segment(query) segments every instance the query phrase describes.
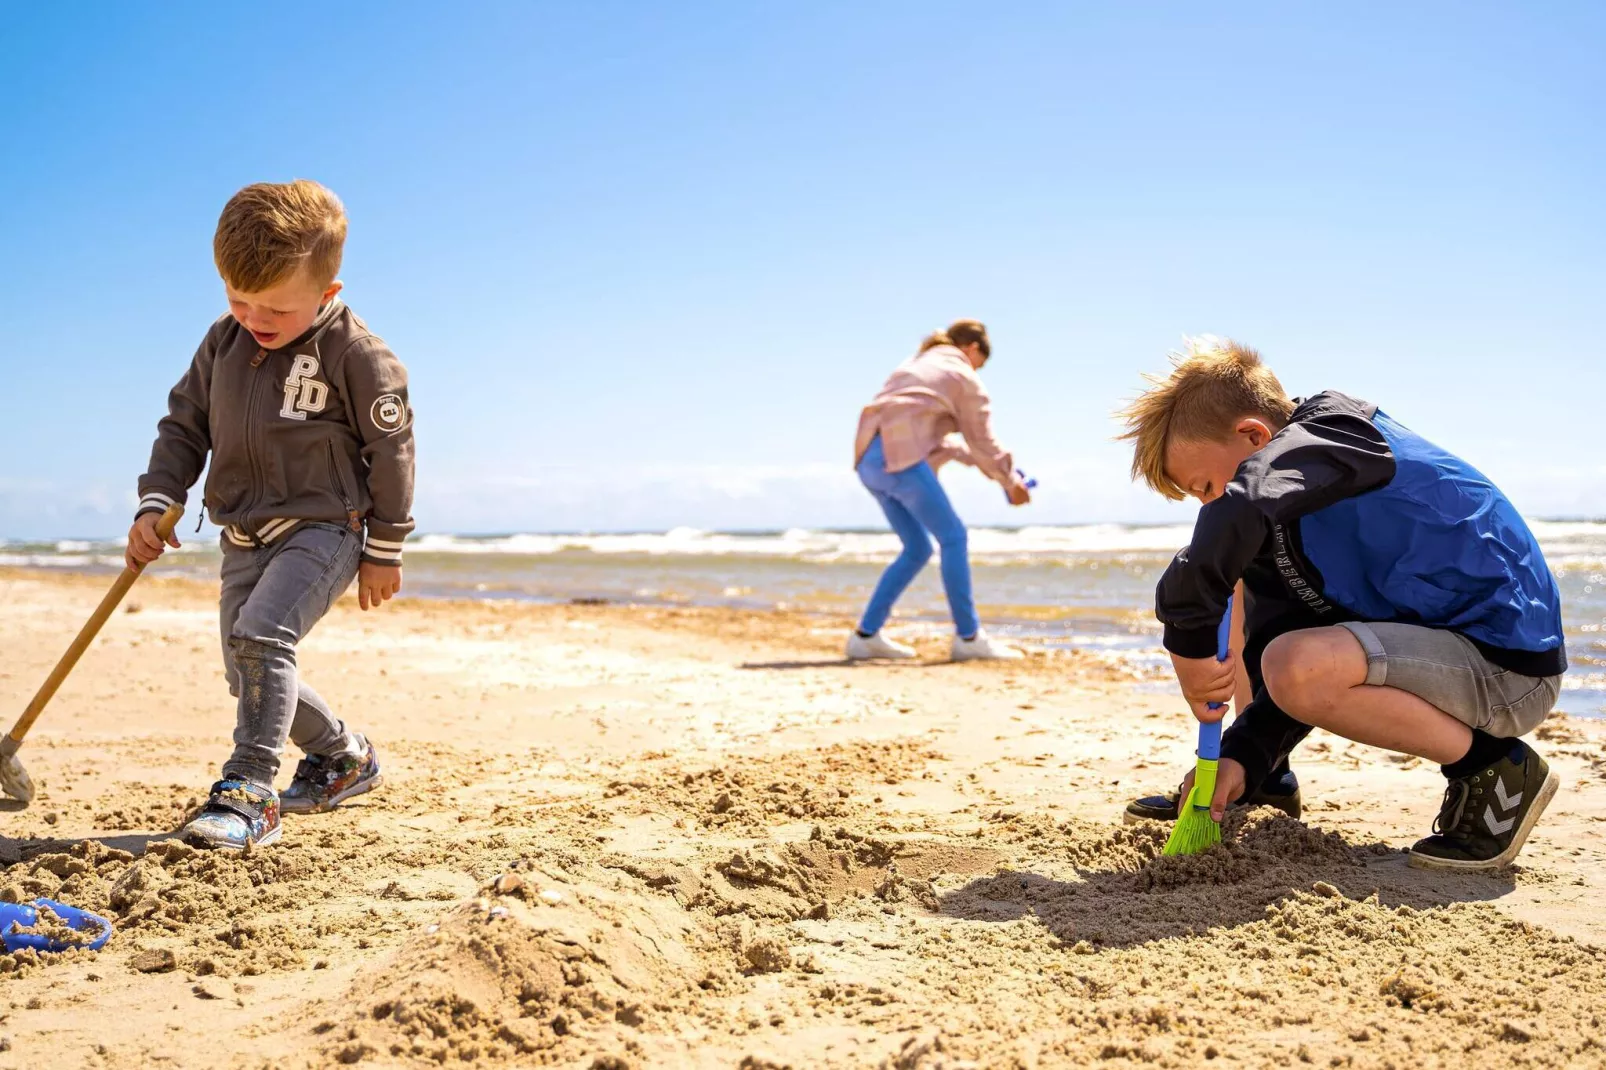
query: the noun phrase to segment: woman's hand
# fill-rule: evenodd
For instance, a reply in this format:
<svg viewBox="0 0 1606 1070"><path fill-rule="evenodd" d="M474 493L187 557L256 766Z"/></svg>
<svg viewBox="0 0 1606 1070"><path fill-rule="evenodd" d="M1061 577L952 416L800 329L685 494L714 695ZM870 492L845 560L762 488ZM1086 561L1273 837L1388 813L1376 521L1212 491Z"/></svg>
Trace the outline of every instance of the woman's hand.
<svg viewBox="0 0 1606 1070"><path fill-rule="evenodd" d="M1006 495L1011 505L1016 506L1021 506L1029 503L1031 499L1030 491L1018 476L1013 476L1010 483L1006 488Z"/></svg>

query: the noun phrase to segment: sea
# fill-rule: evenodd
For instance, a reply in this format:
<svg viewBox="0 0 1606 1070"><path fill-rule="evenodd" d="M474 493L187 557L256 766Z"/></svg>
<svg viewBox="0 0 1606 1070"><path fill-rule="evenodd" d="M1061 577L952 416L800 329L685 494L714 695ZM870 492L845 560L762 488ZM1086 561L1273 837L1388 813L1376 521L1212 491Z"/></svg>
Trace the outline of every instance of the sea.
<svg viewBox="0 0 1606 1070"><path fill-rule="evenodd" d="M680 528L664 532L471 535L427 534L410 539L406 559L406 594L421 597L790 609L820 615L822 627L846 627L899 547L893 534L871 530L808 530L725 532ZM1054 647L1079 649L1121 668L1137 687L1168 687L1167 663L1152 614L1153 585L1172 555L1192 534L1189 526L1092 524L971 529L970 542L975 590L984 621L993 632ZM1569 714L1606 718L1606 520L1530 520L1560 586L1570 666L1558 705ZM121 567L120 541L0 542L0 565L111 574ZM941 634L949 627L936 567L928 567L901 601L893 626L906 634ZM215 578L219 553L215 541L191 535L183 550L169 552L155 567L168 574Z"/></svg>

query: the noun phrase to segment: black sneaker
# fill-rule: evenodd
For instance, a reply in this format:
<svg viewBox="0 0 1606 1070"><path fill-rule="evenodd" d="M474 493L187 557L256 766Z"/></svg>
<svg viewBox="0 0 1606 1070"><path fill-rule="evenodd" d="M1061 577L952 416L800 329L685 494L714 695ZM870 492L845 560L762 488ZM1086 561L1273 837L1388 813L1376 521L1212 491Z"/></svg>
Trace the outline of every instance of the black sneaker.
<svg viewBox="0 0 1606 1070"><path fill-rule="evenodd" d="M1435 834L1416 843L1409 852L1409 864L1414 867L1468 871L1491 870L1509 865L1519 852L1531 830L1559 787L1560 778L1539 755L1521 741L1514 741L1511 751L1503 758L1467 777L1449 780L1441 810L1433 825Z"/></svg>
<svg viewBox="0 0 1606 1070"><path fill-rule="evenodd" d="M308 755L299 763L291 784L281 796L282 811L287 814L310 814L330 811L352 797L374 790L383 783L375 750L366 738L359 736L364 750L360 755L329 758Z"/></svg>
<svg viewBox="0 0 1606 1070"><path fill-rule="evenodd" d="M1261 806L1270 806L1298 819L1302 811L1301 795L1297 779L1291 770L1286 770L1280 775L1275 775L1267 779L1258 790L1230 806L1234 809ZM1124 824L1133 824L1141 820L1177 821L1179 798L1178 793L1174 792L1141 798L1129 803L1123 816Z"/></svg>

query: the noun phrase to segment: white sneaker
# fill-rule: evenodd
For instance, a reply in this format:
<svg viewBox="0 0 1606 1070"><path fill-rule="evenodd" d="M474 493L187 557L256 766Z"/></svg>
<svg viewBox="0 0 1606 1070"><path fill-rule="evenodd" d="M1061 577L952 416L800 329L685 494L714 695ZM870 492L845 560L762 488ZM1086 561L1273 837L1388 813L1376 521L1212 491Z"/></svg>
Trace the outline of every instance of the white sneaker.
<svg viewBox="0 0 1606 1070"><path fill-rule="evenodd" d="M979 630L975 637L968 640L955 635L951 650L951 660L955 662L974 660L1015 660L1024 658L1023 652L994 639L983 630Z"/></svg>
<svg viewBox="0 0 1606 1070"><path fill-rule="evenodd" d="M911 647L887 638L879 631L866 639L855 631L850 634L846 649L846 658L851 660L892 659L911 659L918 657L918 652Z"/></svg>

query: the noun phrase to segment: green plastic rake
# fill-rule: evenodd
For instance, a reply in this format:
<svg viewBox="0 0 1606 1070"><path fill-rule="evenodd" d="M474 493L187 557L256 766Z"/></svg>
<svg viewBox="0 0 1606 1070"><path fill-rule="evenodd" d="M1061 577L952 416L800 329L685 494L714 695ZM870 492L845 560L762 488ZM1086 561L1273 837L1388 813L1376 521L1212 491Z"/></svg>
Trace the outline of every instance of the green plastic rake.
<svg viewBox="0 0 1606 1070"><path fill-rule="evenodd" d="M1198 854L1221 842L1221 825L1213 819L1210 810L1216 787L1222 728L1219 721L1200 722L1199 729L1195 779L1189 795L1179 806L1178 818L1162 853L1167 856ZM1224 662L1228 657L1233 600L1229 597L1225 613L1218 628L1217 659ZM1211 703L1209 709L1221 709L1225 704Z"/></svg>

